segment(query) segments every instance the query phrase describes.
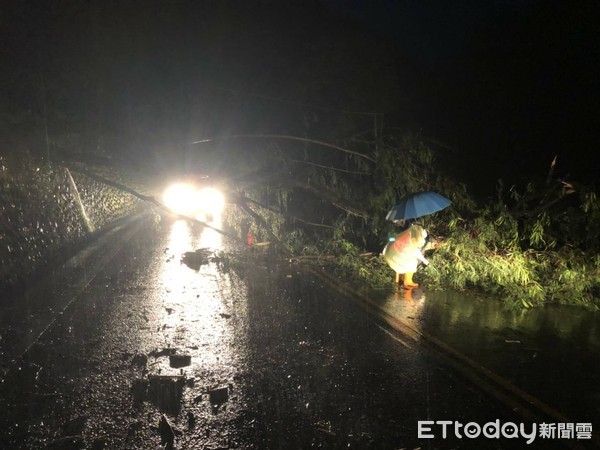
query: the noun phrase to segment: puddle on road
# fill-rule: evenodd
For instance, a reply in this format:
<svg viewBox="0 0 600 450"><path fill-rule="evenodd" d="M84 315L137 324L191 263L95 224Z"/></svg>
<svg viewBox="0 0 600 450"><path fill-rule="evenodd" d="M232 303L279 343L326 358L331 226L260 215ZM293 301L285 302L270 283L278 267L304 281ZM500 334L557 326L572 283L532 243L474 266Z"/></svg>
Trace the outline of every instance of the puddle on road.
<svg viewBox="0 0 600 450"><path fill-rule="evenodd" d="M410 291L401 289L391 293L371 293L383 310L419 332L436 337L473 360L503 377L518 387L532 394L576 421L592 420L600 416L600 388L596 382L600 377L600 368L597 363L600 359L600 313L573 306L549 305L543 308L518 311L507 310L500 301L464 295L453 291L437 291L427 292L421 289Z"/></svg>
<svg viewBox="0 0 600 450"><path fill-rule="evenodd" d="M549 305L543 308L517 311L508 310L498 301L491 299L483 299L451 291L440 291L426 292L418 289L410 293L400 290L387 295L379 295L382 308L393 316L404 320L420 331L427 332L462 345L469 347L471 343L476 343L476 348L499 344L518 344L529 345L538 344L551 336L564 341L575 347L586 349L595 354L600 353L600 313L573 306Z"/></svg>

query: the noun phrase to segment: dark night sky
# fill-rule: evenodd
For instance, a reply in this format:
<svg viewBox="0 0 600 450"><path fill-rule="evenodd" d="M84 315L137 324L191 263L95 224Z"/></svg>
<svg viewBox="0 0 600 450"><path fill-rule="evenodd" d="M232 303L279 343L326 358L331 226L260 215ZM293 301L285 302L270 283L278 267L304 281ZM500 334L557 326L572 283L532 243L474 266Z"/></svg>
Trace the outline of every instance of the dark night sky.
<svg viewBox="0 0 600 450"><path fill-rule="evenodd" d="M423 107L413 110L419 121L428 131L461 150L460 157L473 162L462 165L464 176L476 182L503 177L511 181L528 180L532 174L544 176L554 155L558 155L559 173L577 180L594 181L600 169L600 91L599 87L600 59L600 3L595 1L467 0L452 2L406 0L402 1L382 0L376 2L327 0L331 6L396 43L404 54L409 56L422 77L417 87Z"/></svg>
<svg viewBox="0 0 600 450"><path fill-rule="evenodd" d="M600 8L597 1L467 0L453 2L422 0L314 0L298 2L262 1L75 1L67 2L4 2L0 8L3 47L1 80L3 135L28 136L27 149L41 140L26 127L40 128L40 78L44 78L53 145L63 145L71 139L86 148L181 148L186 142L215 135L240 132L315 133L314 138L329 138L340 132L342 120L332 112L300 105L316 105L348 110L385 112L387 125L416 126L455 150L447 150L458 175L483 192L491 192L498 176L514 182L545 175L553 156L559 154L559 174L589 182L598 174L600 40L598 34ZM318 124L306 129L308 119L318 117Z"/></svg>
<svg viewBox="0 0 600 450"><path fill-rule="evenodd" d="M407 53L423 64L434 65L458 57L463 49L468 43L466 30L475 27L480 23L488 23L504 12L516 7L520 4L527 4L527 0L513 1L507 0L467 1L451 2L420 0L382 0L376 1L354 0L326 0L332 9L343 13L362 23L374 32L391 39Z"/></svg>

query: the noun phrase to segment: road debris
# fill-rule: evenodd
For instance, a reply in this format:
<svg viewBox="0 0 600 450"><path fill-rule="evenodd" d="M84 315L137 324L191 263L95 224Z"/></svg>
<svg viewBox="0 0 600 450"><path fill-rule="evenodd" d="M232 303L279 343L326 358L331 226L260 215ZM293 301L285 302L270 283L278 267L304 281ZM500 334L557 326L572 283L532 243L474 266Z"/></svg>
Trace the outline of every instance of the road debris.
<svg viewBox="0 0 600 450"><path fill-rule="evenodd" d="M183 253L181 258L181 262L189 267L194 270L198 271L202 265L209 264L210 260L209 258L213 253L212 249L206 248L202 248L197 250Z"/></svg>
<svg viewBox="0 0 600 450"><path fill-rule="evenodd" d="M149 353L148 352L148 356L155 358L158 358L164 356L169 356L174 355L176 354L178 349L176 348L168 347L160 350L154 350Z"/></svg>
<svg viewBox="0 0 600 450"><path fill-rule="evenodd" d="M187 413L187 418L188 426L190 429L195 427L196 421L194 414L190 411L188 412Z"/></svg>
<svg viewBox="0 0 600 450"><path fill-rule="evenodd" d="M160 434L161 440L161 445L165 445L164 449L172 449L174 444L175 434L173 428L164 414L163 413L159 421L158 430Z"/></svg>
<svg viewBox="0 0 600 450"><path fill-rule="evenodd" d="M134 406L138 406L146 400L148 396L148 384L149 384L147 379L134 379L132 386L132 400Z"/></svg>
<svg viewBox="0 0 600 450"><path fill-rule="evenodd" d="M108 436L102 436L94 439L93 442L91 446L91 450L101 450L109 448L109 440Z"/></svg>
<svg viewBox="0 0 600 450"><path fill-rule="evenodd" d="M189 366L191 365L191 355L183 354L177 354L173 355L170 355L169 358L170 367L175 368L179 368Z"/></svg>
<svg viewBox="0 0 600 450"><path fill-rule="evenodd" d="M229 391L227 386L223 386L211 390L209 393L209 400L212 405L220 405L228 401L229 397Z"/></svg>
<svg viewBox="0 0 600 450"><path fill-rule="evenodd" d="M79 416L71 420L66 423L63 428L63 435L68 436L76 436L82 434L88 419L88 416Z"/></svg>
<svg viewBox="0 0 600 450"><path fill-rule="evenodd" d="M148 394L148 398L153 403L162 411L168 413L177 414L181 407L181 401L183 392L183 388L185 384L185 378L181 376L149 375Z"/></svg>
<svg viewBox="0 0 600 450"><path fill-rule="evenodd" d="M147 365L148 359L147 355L143 354L135 354L132 359L131 361L131 365L133 366L144 367Z"/></svg>

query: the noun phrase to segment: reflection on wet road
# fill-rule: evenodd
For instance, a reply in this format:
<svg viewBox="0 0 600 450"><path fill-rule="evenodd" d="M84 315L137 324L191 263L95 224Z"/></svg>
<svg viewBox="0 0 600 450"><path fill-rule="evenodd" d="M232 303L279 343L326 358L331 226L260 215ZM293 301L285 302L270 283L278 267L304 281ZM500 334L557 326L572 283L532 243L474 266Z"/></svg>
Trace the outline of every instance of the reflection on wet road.
<svg viewBox="0 0 600 450"><path fill-rule="evenodd" d="M194 349L201 346L208 347L214 350L209 353L202 353L203 364L218 364L225 364L232 367L236 365L233 359L235 355L231 353L231 333L227 326L223 326L224 318L231 315L231 305L229 301L232 288L230 280L221 276L216 265L210 261L216 251L221 249L221 235L210 229L193 230L185 220L177 220L171 227L165 249L167 257L157 269L157 273L149 275L150 280L158 280L160 287L156 300L164 309L162 320L166 344L175 347L183 345ZM204 249L208 251L200 254L203 264L196 270L191 270L181 263L182 254L195 249ZM199 361L198 357L194 353L192 361Z"/></svg>
<svg viewBox="0 0 600 450"><path fill-rule="evenodd" d="M380 295L381 309L424 335L441 340L447 345L482 367L490 370L507 382L552 408L553 412L576 422L590 422L600 417L600 388L596 382L600 377L600 317L598 313L574 307L553 305L542 309L515 311L506 310L501 303L458 294L451 291L426 293L418 288L408 298L406 292L402 291L386 296Z"/></svg>
<svg viewBox="0 0 600 450"><path fill-rule="evenodd" d="M302 271L258 249L230 248L215 231L181 221L165 220L158 226L149 220L117 242L119 248L98 249L98 258L76 260L88 278L84 292L77 293L44 333L32 334L30 350L14 361L0 388L0 395L6 407L0 412L0 448L76 448L153 449L174 443L174 448L190 449L389 448L523 448L523 442L499 441L422 440L417 437L417 420L493 421L523 419L460 376L420 343L419 333L435 333L475 358L480 343L492 357L484 361L500 371L517 344L506 342L520 340L522 349L536 348L541 359L542 347L520 334L510 334L499 319L503 313L489 312L480 318L460 301L431 293L406 299L403 293L369 293L373 303L364 309L338 289L332 289L318 274ZM217 251L258 252L247 266L228 265L214 255ZM403 321L419 332L402 334L378 319L375 311L384 311L400 329ZM101 270L86 270L103 255L113 255ZM51 305L58 293L48 288L42 300ZM171 426L158 426L162 414ZM181 263L186 254L194 264ZM27 314L20 319L27 326ZM586 415L572 417L582 421Z"/></svg>

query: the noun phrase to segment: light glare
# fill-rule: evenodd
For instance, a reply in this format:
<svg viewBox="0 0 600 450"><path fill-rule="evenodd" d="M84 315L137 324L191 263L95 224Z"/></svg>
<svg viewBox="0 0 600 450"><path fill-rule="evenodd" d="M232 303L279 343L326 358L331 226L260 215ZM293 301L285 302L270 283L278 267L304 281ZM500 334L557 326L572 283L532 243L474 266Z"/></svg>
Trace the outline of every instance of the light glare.
<svg viewBox="0 0 600 450"><path fill-rule="evenodd" d="M174 212L178 214L187 215L193 214L196 202L196 190L190 185L181 183L170 185L170 187L164 192L163 199L165 205Z"/></svg>
<svg viewBox="0 0 600 450"><path fill-rule="evenodd" d="M210 221L215 220L220 216L225 204L225 200L223 194L215 188L206 188L198 189L192 185L183 183L178 183L170 186L163 194L163 199L165 206L175 213Z"/></svg>

